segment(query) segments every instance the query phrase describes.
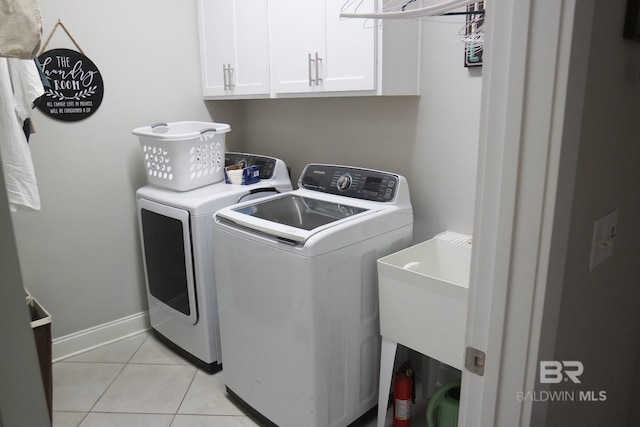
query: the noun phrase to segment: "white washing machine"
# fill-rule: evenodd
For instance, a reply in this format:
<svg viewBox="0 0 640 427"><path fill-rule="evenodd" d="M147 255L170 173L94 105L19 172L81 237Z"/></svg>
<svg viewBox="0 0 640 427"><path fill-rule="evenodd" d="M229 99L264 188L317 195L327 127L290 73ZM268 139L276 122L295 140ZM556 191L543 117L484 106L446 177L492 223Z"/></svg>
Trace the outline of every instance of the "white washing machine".
<svg viewBox="0 0 640 427"><path fill-rule="evenodd" d="M407 247L412 241L413 215L406 178L396 174L345 166L310 164L304 170L294 191L222 209L214 215L214 260L216 271L225 385L230 395L270 423L283 427L326 427L348 426L377 404L380 346L376 262L378 258Z"/></svg>
<svg viewBox="0 0 640 427"><path fill-rule="evenodd" d="M212 235L213 213L222 208L244 200L249 200L292 190L288 171L284 162L275 158L243 153L226 153L225 164L235 164L243 161L250 165L260 165L260 181L250 185L233 185L221 182L189 191L179 192L150 185L137 189L137 208L146 282L151 327L156 336L175 351L205 371L212 373L220 369L221 358L215 277L212 257L213 249L217 244Z"/></svg>

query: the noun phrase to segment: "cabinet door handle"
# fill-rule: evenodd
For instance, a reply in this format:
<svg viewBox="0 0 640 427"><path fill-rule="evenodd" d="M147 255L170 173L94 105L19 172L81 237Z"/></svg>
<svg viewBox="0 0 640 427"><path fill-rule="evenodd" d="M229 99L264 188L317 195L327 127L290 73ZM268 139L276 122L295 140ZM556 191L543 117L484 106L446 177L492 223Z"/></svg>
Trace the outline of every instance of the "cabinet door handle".
<svg viewBox="0 0 640 427"><path fill-rule="evenodd" d="M224 87L224 91L228 89L228 77L227 68L227 64L223 64L223 78L224 84L223 82Z"/></svg>
<svg viewBox="0 0 640 427"><path fill-rule="evenodd" d="M317 51L315 54L315 71L316 81L316 85L318 85L322 84L322 78L320 78L319 68L320 62L323 60L319 56Z"/></svg>
<svg viewBox="0 0 640 427"><path fill-rule="evenodd" d="M231 63L227 65L228 79L228 86L229 90L231 90L235 87L234 80L234 73L235 69L231 67Z"/></svg>
<svg viewBox="0 0 640 427"><path fill-rule="evenodd" d="M308 55L308 74L309 86L313 86L315 84L315 80L313 77L313 67L314 59L312 59L312 57L310 53Z"/></svg>

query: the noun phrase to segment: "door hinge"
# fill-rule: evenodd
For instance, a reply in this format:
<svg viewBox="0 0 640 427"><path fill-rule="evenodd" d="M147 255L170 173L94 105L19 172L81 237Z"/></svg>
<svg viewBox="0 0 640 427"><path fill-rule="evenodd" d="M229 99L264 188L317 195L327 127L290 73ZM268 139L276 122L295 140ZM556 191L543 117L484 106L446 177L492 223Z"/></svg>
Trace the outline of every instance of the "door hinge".
<svg viewBox="0 0 640 427"><path fill-rule="evenodd" d="M467 347L466 350L465 364L465 368L471 372L480 376L484 376L484 371L486 354L482 351L472 347Z"/></svg>

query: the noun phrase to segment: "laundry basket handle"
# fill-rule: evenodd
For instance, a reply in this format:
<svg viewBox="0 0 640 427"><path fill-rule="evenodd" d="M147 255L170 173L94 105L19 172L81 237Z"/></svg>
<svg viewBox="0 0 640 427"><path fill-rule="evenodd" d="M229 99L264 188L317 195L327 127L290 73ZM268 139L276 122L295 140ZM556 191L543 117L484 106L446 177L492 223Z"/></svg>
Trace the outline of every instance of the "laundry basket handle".
<svg viewBox="0 0 640 427"><path fill-rule="evenodd" d="M167 123L165 122L158 122L150 125L150 126L152 133L157 134L163 134L169 132L169 128Z"/></svg>
<svg viewBox="0 0 640 427"><path fill-rule="evenodd" d="M217 132L217 129L215 128L208 128L200 131L200 134L203 135L206 133L211 132Z"/></svg>

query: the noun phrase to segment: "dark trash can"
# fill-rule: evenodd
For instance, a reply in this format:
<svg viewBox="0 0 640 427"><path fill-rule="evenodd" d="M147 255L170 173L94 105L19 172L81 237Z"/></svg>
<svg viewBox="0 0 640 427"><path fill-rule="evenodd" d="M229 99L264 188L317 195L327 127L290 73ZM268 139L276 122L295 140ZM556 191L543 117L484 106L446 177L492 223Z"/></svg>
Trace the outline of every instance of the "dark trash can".
<svg viewBox="0 0 640 427"><path fill-rule="evenodd" d="M32 328L38 356L41 374L48 406L50 419L52 419L52 347L51 324L51 315L39 304L37 300L27 293L27 305L30 312L31 322L31 328Z"/></svg>

